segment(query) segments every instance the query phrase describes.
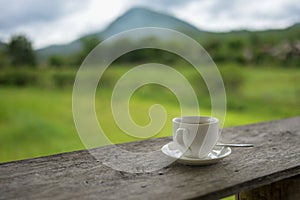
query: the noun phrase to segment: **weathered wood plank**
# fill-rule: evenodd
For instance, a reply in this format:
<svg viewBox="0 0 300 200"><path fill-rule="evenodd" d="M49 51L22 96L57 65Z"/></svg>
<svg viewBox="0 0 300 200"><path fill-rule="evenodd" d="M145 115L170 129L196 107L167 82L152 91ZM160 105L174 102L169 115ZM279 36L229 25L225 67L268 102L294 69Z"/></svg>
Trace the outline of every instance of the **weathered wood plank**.
<svg viewBox="0 0 300 200"><path fill-rule="evenodd" d="M267 200L284 200L296 200L300 199L300 175L297 176L281 180L261 187L255 188L251 190L244 191L236 195L236 200L258 200L262 199Z"/></svg>
<svg viewBox="0 0 300 200"><path fill-rule="evenodd" d="M268 184L300 174L300 117L289 119L224 129L222 136L222 142L236 142L255 143L255 148L234 148L232 154L221 162L212 166L194 167L181 165L176 163L155 172L133 174L116 171L102 164L101 159L97 161L86 151L79 151L34 159L5 163L0 165L0 199L51 199L55 197L55 199L118 199L122 198L139 199L181 199L192 198L215 199L234 194ZM162 138L124 144L120 147L136 151L150 149L157 149L168 142L171 138ZM95 149L101 155L106 155L110 151L109 147Z"/></svg>

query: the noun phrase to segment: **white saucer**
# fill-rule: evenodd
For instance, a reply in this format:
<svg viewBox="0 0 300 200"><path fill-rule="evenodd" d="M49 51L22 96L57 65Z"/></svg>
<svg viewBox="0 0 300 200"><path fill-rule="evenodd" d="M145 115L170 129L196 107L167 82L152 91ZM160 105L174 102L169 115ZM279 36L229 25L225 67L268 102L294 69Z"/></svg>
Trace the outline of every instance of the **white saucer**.
<svg viewBox="0 0 300 200"><path fill-rule="evenodd" d="M188 165L207 165L216 163L223 159L231 154L231 149L230 147L222 146L215 146L211 152L210 151L209 155L203 158L194 158L183 156L182 157L182 152L177 148L174 142L169 142L168 144L164 145L161 149L164 154L170 157L175 158L177 162Z"/></svg>

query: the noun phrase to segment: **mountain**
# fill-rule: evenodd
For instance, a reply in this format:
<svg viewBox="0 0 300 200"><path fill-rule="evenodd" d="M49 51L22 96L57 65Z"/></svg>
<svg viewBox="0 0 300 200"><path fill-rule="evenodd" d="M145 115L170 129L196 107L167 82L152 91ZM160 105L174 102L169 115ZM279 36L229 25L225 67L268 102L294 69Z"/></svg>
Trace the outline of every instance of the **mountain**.
<svg viewBox="0 0 300 200"><path fill-rule="evenodd" d="M238 30L227 32L209 32L197 29L196 27L174 17L169 15L138 7L136 8L132 8L116 19L102 31L84 36L70 43L62 45L54 45L41 49L37 50L37 54L40 61L45 61L49 56L54 54L61 55L71 55L81 50L82 44L81 40L91 37L97 37L101 40L120 32L135 28L148 27L160 27L174 29L190 36L197 40L200 44L208 46L217 43L224 44L233 40L238 40L246 42L250 40L255 41L259 44L264 44L273 45L281 43L285 43L288 41L299 41L300 29L300 23L294 25L285 29L277 30L264 30L260 31Z"/></svg>
<svg viewBox="0 0 300 200"><path fill-rule="evenodd" d="M92 37L96 36L100 39L104 39L117 33L131 29L135 28L148 27L160 27L173 29L184 33L191 36L197 36L201 31L194 26L176 18L172 16L165 14L157 12L144 8L140 7L136 7L129 10L119 17L108 26L105 30L88 35L80 38L68 44L60 45L52 45L48 47L37 50L38 56L41 60L45 60L48 56L54 54L65 55L69 55L74 53L80 50L81 46L81 40L87 37Z"/></svg>
<svg viewBox="0 0 300 200"><path fill-rule="evenodd" d="M105 31L103 31L102 36L107 37L120 32L135 28L148 27L160 27L173 29L184 33L190 35L194 35L199 33L199 29L188 23L169 15L160 13L143 8L133 8L128 11L124 14L118 18L107 27Z"/></svg>
<svg viewBox="0 0 300 200"><path fill-rule="evenodd" d="M53 45L40 49L39 49L36 51L38 59L41 61L45 61L49 56L54 55L70 55L75 53L79 51L80 50L82 45L81 44L80 40L79 39L67 44L57 45Z"/></svg>

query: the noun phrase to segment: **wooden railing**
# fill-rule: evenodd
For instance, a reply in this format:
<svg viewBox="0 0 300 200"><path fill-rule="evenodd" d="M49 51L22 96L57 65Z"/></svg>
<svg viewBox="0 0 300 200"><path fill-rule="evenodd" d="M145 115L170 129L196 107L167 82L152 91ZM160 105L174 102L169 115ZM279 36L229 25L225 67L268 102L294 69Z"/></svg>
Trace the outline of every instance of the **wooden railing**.
<svg viewBox="0 0 300 200"><path fill-rule="evenodd" d="M195 167L174 163L157 171L145 173L128 173L115 170L102 164L101 160L97 160L86 150L78 151L38 158L0 164L0 199L188 199L192 198L205 199L216 199L236 194L236 198L243 199L300 199L300 117L224 129L221 138L222 142L254 143L255 147L251 148L234 148L232 154L217 164L207 166ZM134 151L149 149L158 149L172 138L160 138L124 144L119 146ZM95 149L104 154L112 153L107 146ZM117 151L112 156L117 156Z"/></svg>

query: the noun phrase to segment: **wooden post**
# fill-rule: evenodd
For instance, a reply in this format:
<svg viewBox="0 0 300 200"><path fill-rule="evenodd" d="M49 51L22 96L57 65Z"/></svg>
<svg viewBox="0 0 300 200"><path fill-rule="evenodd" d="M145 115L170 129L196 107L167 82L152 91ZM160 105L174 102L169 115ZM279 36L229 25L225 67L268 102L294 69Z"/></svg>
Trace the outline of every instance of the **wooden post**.
<svg viewBox="0 0 300 200"><path fill-rule="evenodd" d="M248 191L242 192L236 195L236 200L261 200L259 199L268 200L293 200L300 199L300 175L293 177L276 182L275 182L271 184L256 188Z"/></svg>

